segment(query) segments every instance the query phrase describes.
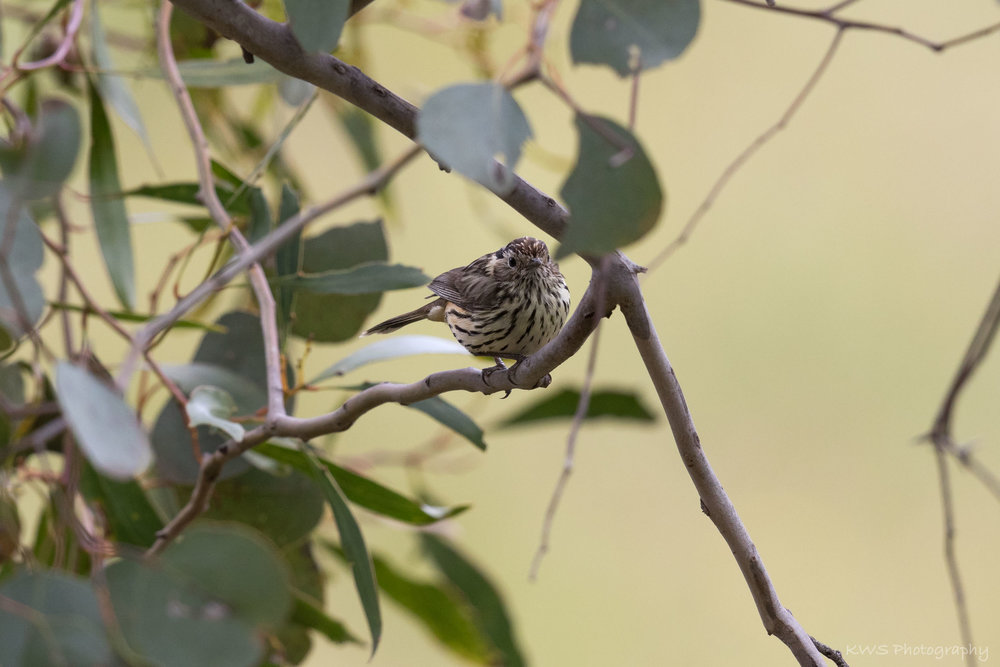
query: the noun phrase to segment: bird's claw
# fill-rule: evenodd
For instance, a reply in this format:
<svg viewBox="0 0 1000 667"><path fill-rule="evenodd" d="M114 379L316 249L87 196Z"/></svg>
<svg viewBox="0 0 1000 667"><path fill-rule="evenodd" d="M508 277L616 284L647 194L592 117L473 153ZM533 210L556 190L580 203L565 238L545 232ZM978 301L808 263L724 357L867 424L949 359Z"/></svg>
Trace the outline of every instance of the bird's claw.
<svg viewBox="0 0 1000 667"><path fill-rule="evenodd" d="M490 384L489 379L494 373L502 370L508 372L508 379L510 379L510 371L501 358L495 358L496 362L494 366L482 369L481 373L483 382L488 385ZM507 398L512 393L512 389L506 389L505 394L502 398Z"/></svg>

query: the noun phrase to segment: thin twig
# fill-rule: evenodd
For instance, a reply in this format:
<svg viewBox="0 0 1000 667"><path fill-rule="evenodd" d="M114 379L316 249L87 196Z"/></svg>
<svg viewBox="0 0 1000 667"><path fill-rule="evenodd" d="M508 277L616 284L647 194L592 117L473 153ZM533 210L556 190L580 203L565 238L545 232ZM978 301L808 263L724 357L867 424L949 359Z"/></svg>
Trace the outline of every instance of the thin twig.
<svg viewBox="0 0 1000 667"><path fill-rule="evenodd" d="M568 435L563 466L544 516L540 540L529 571L529 580L537 580L542 560L549 550L551 534L557 512L574 467L577 438L589 409L598 350L601 326L599 321L591 337L591 345L581 393ZM604 272L595 272L597 313L604 312L606 299L603 278Z"/></svg>
<svg viewBox="0 0 1000 667"><path fill-rule="evenodd" d="M647 265L651 271L655 269L671 256L681 246L687 242L695 229L733 177L756 153L787 126L808 97L829 66L840 44L844 33L843 29L839 28L816 68L779 119L751 142L722 172L706 196L692 214L678 235L659 253Z"/></svg>
<svg viewBox="0 0 1000 667"><path fill-rule="evenodd" d="M1000 23L996 23L961 36L943 41L937 41L918 35L900 27L866 21L846 19L836 16L835 12L851 3L841 2L826 10L809 10L783 6L771 6L750 0L725 0L732 3L759 9L827 22L842 30L850 29L886 33L920 45L937 52L986 36L1000 30Z"/></svg>
<svg viewBox="0 0 1000 667"><path fill-rule="evenodd" d="M20 72L35 70L60 64L66 58L73 46L76 35L82 23L85 0L74 0L63 38L54 52L43 59L23 64L17 62L21 50L14 56L12 69Z"/></svg>
<svg viewBox="0 0 1000 667"><path fill-rule="evenodd" d="M952 589L961 638L963 645L969 647L973 646L973 640L965 595L955 548L955 526L953 496L948 468L948 462L944 451L940 447L935 449L942 504L944 556ZM976 656L970 651L966 656L967 666L972 667L976 664Z"/></svg>
<svg viewBox="0 0 1000 667"><path fill-rule="evenodd" d="M199 198L206 206L217 225L229 234L230 239L239 254L244 255L249 251L250 245L240 231L232 224L232 220L219 199L215 189L208 144L190 97L181 77L172 48L169 28L173 7L169 0L163 0L157 24L157 46L161 66L179 107L194 148L199 177ZM282 380L282 363L276 319L275 301L262 266L256 262L248 267L250 280L258 305L264 345L268 403L268 418L274 418L285 414L284 395Z"/></svg>

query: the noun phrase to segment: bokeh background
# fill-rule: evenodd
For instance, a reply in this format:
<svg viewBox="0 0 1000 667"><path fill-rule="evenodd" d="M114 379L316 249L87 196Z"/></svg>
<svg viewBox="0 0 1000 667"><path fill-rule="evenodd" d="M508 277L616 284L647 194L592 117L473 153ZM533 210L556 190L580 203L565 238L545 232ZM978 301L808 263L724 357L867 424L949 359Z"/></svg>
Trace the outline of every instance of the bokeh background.
<svg viewBox="0 0 1000 667"><path fill-rule="evenodd" d="M782 600L811 634L842 651L852 665L958 665L960 658L934 654L961 645L942 553L942 508L932 449L921 441L997 281L1000 256L1000 35L938 53L891 35L849 31L823 79L788 126L734 177L686 245L642 281L658 330L688 399L704 448L749 529ZM580 433L576 463L538 580L527 580L545 509L562 464L569 424L506 431L490 427L540 395L517 391L512 397L449 396L488 429L485 455L404 407L386 406L328 443L337 456L388 483L473 508L444 527L502 590L527 657L537 666L793 664L787 648L765 634L749 593L724 542L704 515L663 418L650 427L597 421ZM668 198L666 213L651 236L625 251L638 263L648 262L675 237L725 167L784 111L816 67L835 32L829 25L713 0L704 0L700 34L682 58L642 77L636 129L661 176ZM483 191L422 157L396 178L387 223L393 260L436 274L536 230ZM454 5L406 1L395 14L372 7L348 36L365 47L367 73L417 105L440 86L479 78L479 70L456 48ZM975 640L987 661L1000 660L1000 505L973 477L953 467L958 550ZM330 197L362 176L345 134L324 104L316 104L287 147L286 157L303 175L305 205ZM570 111L537 85L516 92L536 134L517 170L541 189L555 195L576 153ZM997 2L940 3L929 0L870 0L856 3L845 15L905 28L936 41L1000 21ZM556 13L546 54L581 107L625 121L630 85L603 68L570 66L566 44L574 3L564 3ZM957 412L956 433L994 470L1000 470L1000 354L994 353L969 385ZM146 79L133 83L161 169L170 179L192 179L195 170L179 117L162 81ZM617 314L602 329L595 385L637 390L654 412L658 404L622 320ZM382 667L460 664L387 600L383 644L370 664ZM157 215L162 205L133 203L141 295L152 288L167 249L184 242L178 226ZM507 3L504 25L485 33L487 57L501 67L523 42L529 14L523 3ZM468 363L457 356L390 362L353 372L346 381L413 380L429 372ZM417 560L417 542L406 529L364 517L369 545L396 564ZM160 179L137 138L116 125L126 187ZM364 622L349 575L331 578L327 609L363 635ZM318 639L308 665L368 665L368 649L330 646ZM364 343L311 347L304 365L314 374ZM329 216L316 229L386 214L376 203L362 202ZM585 351L555 371L553 388L578 386L585 374ZM320 414L343 400L335 390L303 395L298 414ZM387 293L376 319L416 306L424 292ZM198 340L178 335L158 350L162 362L183 362ZM394 456L436 444L443 449L417 469L394 464ZM583 294L590 272L581 259L562 263L573 292ZM385 155L396 156L408 143L389 130L379 134ZM122 25L148 25L148 8L114 18ZM412 332L448 336L446 328L426 322ZM96 253L90 279L106 284ZM273 120L276 133L294 110L286 109ZM118 341L95 340L112 351Z"/></svg>

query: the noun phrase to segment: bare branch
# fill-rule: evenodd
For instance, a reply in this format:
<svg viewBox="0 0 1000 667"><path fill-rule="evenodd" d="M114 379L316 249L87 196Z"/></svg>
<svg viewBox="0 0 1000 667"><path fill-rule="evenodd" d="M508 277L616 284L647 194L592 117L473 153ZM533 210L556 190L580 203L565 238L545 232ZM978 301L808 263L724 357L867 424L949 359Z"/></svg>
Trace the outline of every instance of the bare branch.
<svg viewBox="0 0 1000 667"><path fill-rule="evenodd" d="M647 310L637 283L633 277L630 297L621 300L622 309L638 350L645 364L672 429L677 448L701 499L703 508L724 538L737 561L767 632L776 636L787 645L801 665L818 667L826 663L810 637L794 617L782 604L745 526L706 457L678 381L663 349Z"/></svg>
<svg viewBox="0 0 1000 667"><path fill-rule="evenodd" d="M973 641L966 600L955 548L955 525L953 499L947 458L944 451L940 448L935 449L942 503L944 555L956 609L961 639L965 646L973 646ZM966 656L967 666L972 667L977 663L976 656L970 651Z"/></svg>

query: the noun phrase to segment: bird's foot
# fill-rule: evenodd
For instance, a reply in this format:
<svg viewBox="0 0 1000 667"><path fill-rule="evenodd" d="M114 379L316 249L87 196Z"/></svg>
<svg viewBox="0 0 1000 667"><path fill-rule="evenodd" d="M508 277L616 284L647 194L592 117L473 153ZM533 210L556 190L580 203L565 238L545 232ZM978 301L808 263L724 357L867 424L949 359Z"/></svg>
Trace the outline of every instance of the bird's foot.
<svg viewBox="0 0 1000 667"><path fill-rule="evenodd" d="M493 366L481 370L483 382L489 385L489 378L498 371L507 371L509 379L510 370L500 357L494 357L496 364ZM510 389L506 389L505 394L502 398L506 398L511 394L512 390Z"/></svg>

